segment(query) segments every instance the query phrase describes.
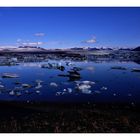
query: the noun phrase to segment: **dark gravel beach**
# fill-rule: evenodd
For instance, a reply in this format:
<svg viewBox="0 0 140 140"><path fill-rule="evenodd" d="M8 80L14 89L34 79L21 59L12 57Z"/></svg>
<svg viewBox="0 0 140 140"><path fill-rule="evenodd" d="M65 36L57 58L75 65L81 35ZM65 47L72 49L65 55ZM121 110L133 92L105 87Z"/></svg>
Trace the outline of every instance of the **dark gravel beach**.
<svg viewBox="0 0 140 140"><path fill-rule="evenodd" d="M140 113L138 108L130 106L122 105L107 105L100 104L98 105L86 103L77 104L73 104L43 103L32 103L26 104L28 103L8 102L9 103L2 102L0 106L0 132L3 133L85 133L83 132L90 133L117 133L135 133L140 132Z"/></svg>

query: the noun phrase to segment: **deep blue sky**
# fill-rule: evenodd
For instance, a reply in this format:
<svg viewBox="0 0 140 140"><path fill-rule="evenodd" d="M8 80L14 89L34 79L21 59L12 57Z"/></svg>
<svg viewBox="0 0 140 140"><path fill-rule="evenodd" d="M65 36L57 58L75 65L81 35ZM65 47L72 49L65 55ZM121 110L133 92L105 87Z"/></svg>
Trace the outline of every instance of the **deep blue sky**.
<svg viewBox="0 0 140 140"><path fill-rule="evenodd" d="M140 8L12 8L0 8L0 46L5 45L16 45L17 41L21 44L27 42L31 43L39 41L40 42L44 42L43 47L53 48L57 48L85 46L102 47L100 46L111 47L135 47L140 45ZM45 33L45 36L35 36L36 33Z"/></svg>

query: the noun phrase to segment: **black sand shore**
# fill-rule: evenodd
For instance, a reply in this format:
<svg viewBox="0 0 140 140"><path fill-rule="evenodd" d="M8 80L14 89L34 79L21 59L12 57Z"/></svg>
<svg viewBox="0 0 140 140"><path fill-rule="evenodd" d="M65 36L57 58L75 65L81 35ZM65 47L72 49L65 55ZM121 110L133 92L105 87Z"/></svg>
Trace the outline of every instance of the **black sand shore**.
<svg viewBox="0 0 140 140"><path fill-rule="evenodd" d="M72 103L74 104L60 103L32 103L10 102L0 102L0 132L3 133L85 133L106 133L104 132L111 133L136 133L140 132L140 111L139 107L129 106L124 105L102 104L92 104L84 103L78 104Z"/></svg>

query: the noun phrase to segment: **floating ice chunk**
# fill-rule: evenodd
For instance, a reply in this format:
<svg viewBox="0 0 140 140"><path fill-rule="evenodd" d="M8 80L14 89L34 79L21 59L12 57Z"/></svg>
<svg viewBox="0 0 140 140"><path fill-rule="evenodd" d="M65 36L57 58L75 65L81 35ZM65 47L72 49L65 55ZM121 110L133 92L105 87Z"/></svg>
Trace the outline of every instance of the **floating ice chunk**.
<svg viewBox="0 0 140 140"><path fill-rule="evenodd" d="M64 89L62 90L65 92L68 90Z"/></svg>
<svg viewBox="0 0 140 140"><path fill-rule="evenodd" d="M66 94L72 93L72 89L70 88L66 88L65 90L64 88L62 92L58 92L57 91L56 96L58 96Z"/></svg>
<svg viewBox="0 0 140 140"><path fill-rule="evenodd" d="M84 81L76 81L75 80L76 84L81 84L90 85L94 85L96 83L92 81L86 81L88 80Z"/></svg>
<svg viewBox="0 0 140 140"><path fill-rule="evenodd" d="M9 92L9 95L15 95L15 92L13 90Z"/></svg>
<svg viewBox="0 0 140 140"><path fill-rule="evenodd" d="M113 95L114 96L116 96L115 92Z"/></svg>
<svg viewBox="0 0 140 140"><path fill-rule="evenodd" d="M83 85L79 85L77 86L78 90L79 90L83 93L90 94L91 92L91 90L88 90L92 87L90 85L82 84Z"/></svg>
<svg viewBox="0 0 140 140"><path fill-rule="evenodd" d="M22 87L25 88L30 88L32 86L28 84L22 84Z"/></svg>
<svg viewBox="0 0 140 140"><path fill-rule="evenodd" d="M15 87L14 89L15 91L19 91L22 90L22 87Z"/></svg>
<svg viewBox="0 0 140 140"><path fill-rule="evenodd" d="M133 102L130 103L132 104L130 105L135 106L135 103Z"/></svg>
<svg viewBox="0 0 140 140"><path fill-rule="evenodd" d="M58 66L62 66L62 63L60 62L59 61Z"/></svg>
<svg viewBox="0 0 140 140"><path fill-rule="evenodd" d="M82 83L88 85L92 85L96 83L92 81L91 81L82 81Z"/></svg>
<svg viewBox="0 0 140 140"><path fill-rule="evenodd" d="M35 88L37 89L40 89L42 86L39 82Z"/></svg>
<svg viewBox="0 0 140 140"><path fill-rule="evenodd" d="M25 90L25 93L28 94L32 94L33 92L34 91Z"/></svg>
<svg viewBox="0 0 140 140"><path fill-rule="evenodd" d="M92 92L92 91L88 89L84 89L83 88L82 93L87 94L91 94Z"/></svg>
<svg viewBox="0 0 140 140"><path fill-rule="evenodd" d="M140 72L140 68L133 68L131 72Z"/></svg>
<svg viewBox="0 0 140 140"><path fill-rule="evenodd" d="M100 89L103 90L107 90L107 87L104 87L104 86Z"/></svg>
<svg viewBox="0 0 140 140"><path fill-rule="evenodd" d="M76 81L76 85L77 87L76 88L83 93L87 94L91 94L93 92L90 90L91 86L95 84L95 82L91 81Z"/></svg>
<svg viewBox="0 0 140 140"><path fill-rule="evenodd" d="M59 63L52 63L42 64L41 68L42 67L43 68L54 69L58 69L63 71L65 68L66 67L62 66L61 62Z"/></svg>
<svg viewBox="0 0 140 140"><path fill-rule="evenodd" d="M30 103L30 101L28 100L25 102Z"/></svg>
<svg viewBox="0 0 140 140"><path fill-rule="evenodd" d="M35 92L38 94L41 92L38 90Z"/></svg>
<svg viewBox="0 0 140 140"><path fill-rule="evenodd" d="M51 81L50 86L57 87L59 86L54 82L52 82Z"/></svg>
<svg viewBox="0 0 140 140"><path fill-rule="evenodd" d="M40 80L36 80L35 82L38 83L42 83L44 81Z"/></svg>
<svg viewBox="0 0 140 140"><path fill-rule="evenodd" d="M68 93L72 93L72 89L71 88L67 88Z"/></svg>
<svg viewBox="0 0 140 140"><path fill-rule="evenodd" d="M56 92L56 96L60 96L62 93L63 92Z"/></svg>
<svg viewBox="0 0 140 140"><path fill-rule="evenodd" d="M19 76L17 74L9 73L3 73L2 76L2 78L18 78Z"/></svg>
<svg viewBox="0 0 140 140"><path fill-rule="evenodd" d="M68 89L63 89L63 91L62 92L58 92L57 91L56 96L64 95L65 94L72 93L72 89L70 88L66 88Z"/></svg>
<svg viewBox="0 0 140 140"><path fill-rule="evenodd" d="M71 66L74 65L70 62L66 62L67 67L68 66Z"/></svg>
<svg viewBox="0 0 140 140"><path fill-rule="evenodd" d="M0 85L0 89L4 88L4 85Z"/></svg>
<svg viewBox="0 0 140 140"><path fill-rule="evenodd" d="M89 85L81 84L83 85L79 85L78 88L80 90L88 89L92 87Z"/></svg>

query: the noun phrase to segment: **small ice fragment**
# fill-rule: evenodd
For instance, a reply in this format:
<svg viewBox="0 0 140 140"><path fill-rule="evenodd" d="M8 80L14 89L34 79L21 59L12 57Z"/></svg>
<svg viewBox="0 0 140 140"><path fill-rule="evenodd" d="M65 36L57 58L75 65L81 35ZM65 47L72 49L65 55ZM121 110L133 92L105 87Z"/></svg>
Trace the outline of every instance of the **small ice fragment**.
<svg viewBox="0 0 140 140"><path fill-rule="evenodd" d="M0 89L4 88L4 86L2 85L0 85Z"/></svg>
<svg viewBox="0 0 140 140"><path fill-rule="evenodd" d="M42 83L44 81L40 80L36 80L35 82L38 83Z"/></svg>
<svg viewBox="0 0 140 140"><path fill-rule="evenodd" d="M57 96L61 95L61 92L57 92L56 95Z"/></svg>
<svg viewBox="0 0 140 140"><path fill-rule="evenodd" d="M37 89L40 89L42 86L39 82L35 88Z"/></svg>
<svg viewBox="0 0 140 140"><path fill-rule="evenodd" d="M62 63L60 62L59 61L58 66L62 66Z"/></svg>
<svg viewBox="0 0 140 140"><path fill-rule="evenodd" d="M41 92L38 90L35 92L39 94Z"/></svg>
<svg viewBox="0 0 140 140"><path fill-rule="evenodd" d="M134 68L133 67L132 72L140 72L140 68Z"/></svg>
<svg viewBox="0 0 140 140"><path fill-rule="evenodd" d="M66 93L66 92L62 92L61 95L67 94Z"/></svg>
<svg viewBox="0 0 140 140"><path fill-rule="evenodd" d="M82 81L82 83L88 85L92 85L96 83L92 81L91 81Z"/></svg>
<svg viewBox="0 0 140 140"><path fill-rule="evenodd" d="M52 82L51 81L50 86L57 87L59 86L54 82Z"/></svg>
<svg viewBox="0 0 140 140"><path fill-rule="evenodd" d="M68 92L68 93L72 93L72 89L71 88L67 88Z"/></svg>
<svg viewBox="0 0 140 140"><path fill-rule="evenodd" d="M17 74L9 73L3 73L2 76L2 78L18 78L19 76Z"/></svg>
<svg viewBox="0 0 140 140"><path fill-rule="evenodd" d="M25 88L30 88L32 86L28 84L22 84L22 87Z"/></svg>
<svg viewBox="0 0 140 140"><path fill-rule="evenodd" d="M113 96L116 96L116 93L114 93Z"/></svg>
<svg viewBox="0 0 140 140"><path fill-rule="evenodd" d="M88 90L92 87L90 85L84 84L80 84L82 85L77 85L77 89L81 91L83 93L87 94L91 94L91 90Z"/></svg>
<svg viewBox="0 0 140 140"><path fill-rule="evenodd" d="M133 102L130 103L132 104L130 105L135 106L135 103Z"/></svg>
<svg viewBox="0 0 140 140"><path fill-rule="evenodd" d="M15 93L13 90L9 92L9 95L14 95Z"/></svg>
<svg viewBox="0 0 140 140"><path fill-rule="evenodd" d="M78 88L80 90L88 89L92 87L90 85L86 85L82 84L83 85L79 85Z"/></svg>
<svg viewBox="0 0 140 140"><path fill-rule="evenodd" d="M25 102L29 103L31 101L28 100Z"/></svg>
<svg viewBox="0 0 140 140"><path fill-rule="evenodd" d="M107 87L104 87L104 86L100 89L103 90L107 90Z"/></svg>
<svg viewBox="0 0 140 140"><path fill-rule="evenodd" d="M68 66L71 66L74 65L70 62L66 62L67 67Z"/></svg>
<svg viewBox="0 0 140 140"><path fill-rule="evenodd" d="M84 89L83 91L82 89L82 93L87 94L91 94L92 92L92 91L88 89Z"/></svg>
<svg viewBox="0 0 140 140"><path fill-rule="evenodd" d="M65 92L68 90L64 89L62 90Z"/></svg>
<svg viewBox="0 0 140 140"><path fill-rule="evenodd" d="M94 85L96 83L92 81L76 81L75 80L76 84L81 84L90 85Z"/></svg>

